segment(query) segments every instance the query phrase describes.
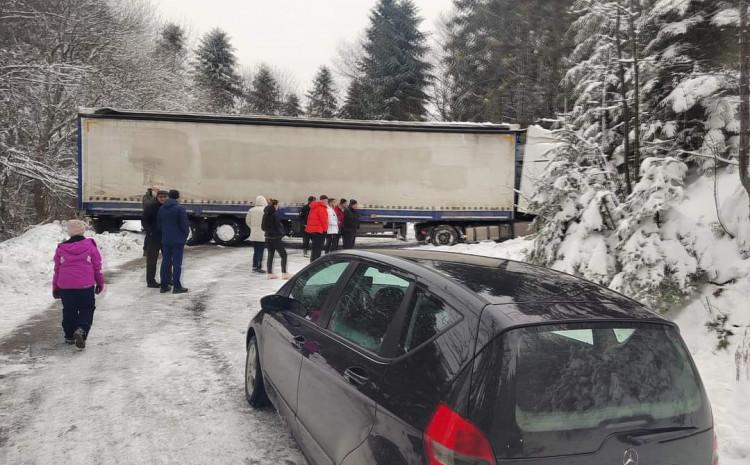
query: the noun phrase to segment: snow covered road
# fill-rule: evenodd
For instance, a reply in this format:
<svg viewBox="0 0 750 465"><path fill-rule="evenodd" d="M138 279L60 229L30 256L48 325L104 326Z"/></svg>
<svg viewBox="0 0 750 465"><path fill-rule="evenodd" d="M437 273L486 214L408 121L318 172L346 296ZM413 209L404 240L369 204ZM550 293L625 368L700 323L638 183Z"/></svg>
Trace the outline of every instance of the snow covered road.
<svg viewBox="0 0 750 465"><path fill-rule="evenodd" d="M46 465L56 463L115 464L305 464L286 427L273 410L253 411L246 404L243 391L244 335L248 322L258 308L258 298L276 290L283 282L249 272L252 248L226 249L209 246L187 249L184 282L191 292L185 295L162 294L144 286L143 259L134 260L107 276L109 288L97 301L94 325L85 351L63 344L59 326L60 310L56 305L0 340L0 464ZM306 265L300 250L290 249L290 268L293 273Z"/></svg>

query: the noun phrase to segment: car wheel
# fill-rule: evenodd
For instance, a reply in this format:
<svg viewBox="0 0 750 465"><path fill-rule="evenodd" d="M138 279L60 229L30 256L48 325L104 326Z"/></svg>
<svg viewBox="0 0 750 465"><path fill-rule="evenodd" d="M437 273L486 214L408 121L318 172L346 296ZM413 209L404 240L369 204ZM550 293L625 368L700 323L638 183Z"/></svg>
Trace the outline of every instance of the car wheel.
<svg viewBox="0 0 750 465"><path fill-rule="evenodd" d="M250 337L247 347L245 374L245 392L247 401L252 407L257 408L264 406L268 404L268 400L265 389L257 346L257 340L254 335Z"/></svg>
<svg viewBox="0 0 750 465"><path fill-rule="evenodd" d="M431 232L431 243L436 246L446 246L455 245L459 239L459 233L453 226L447 225L440 225L433 228Z"/></svg>

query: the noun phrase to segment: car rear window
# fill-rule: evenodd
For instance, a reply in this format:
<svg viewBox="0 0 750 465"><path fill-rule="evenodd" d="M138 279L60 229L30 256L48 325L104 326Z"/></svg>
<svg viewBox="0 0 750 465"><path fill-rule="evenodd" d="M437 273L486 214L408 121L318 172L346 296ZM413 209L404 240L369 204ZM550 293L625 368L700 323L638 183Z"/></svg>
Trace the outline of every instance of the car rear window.
<svg viewBox="0 0 750 465"><path fill-rule="evenodd" d="M510 330L490 346L501 363L499 378L483 376L484 382L499 383L494 386L485 386L486 392L492 392L494 417L487 421L496 451L507 457L533 457L594 452L612 433L640 428L685 426L710 427L710 419L703 390L693 364L676 330L670 326L661 324L615 324L597 323L589 324L535 326Z"/></svg>

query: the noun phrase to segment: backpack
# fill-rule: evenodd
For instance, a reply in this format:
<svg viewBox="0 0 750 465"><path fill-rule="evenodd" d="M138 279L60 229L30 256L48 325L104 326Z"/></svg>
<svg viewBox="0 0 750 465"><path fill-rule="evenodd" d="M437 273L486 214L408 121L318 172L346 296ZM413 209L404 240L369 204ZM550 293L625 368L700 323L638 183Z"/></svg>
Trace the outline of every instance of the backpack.
<svg viewBox="0 0 750 465"><path fill-rule="evenodd" d="M272 228L273 222L272 214L270 210L265 210L263 214L262 220L261 227L264 232L267 232Z"/></svg>

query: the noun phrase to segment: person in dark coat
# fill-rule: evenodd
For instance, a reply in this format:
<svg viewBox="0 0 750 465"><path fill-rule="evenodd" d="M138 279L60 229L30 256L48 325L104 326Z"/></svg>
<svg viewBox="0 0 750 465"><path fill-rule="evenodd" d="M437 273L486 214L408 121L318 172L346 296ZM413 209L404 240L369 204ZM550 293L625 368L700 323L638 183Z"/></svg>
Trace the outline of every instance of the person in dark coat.
<svg viewBox="0 0 750 465"><path fill-rule="evenodd" d="M162 247L162 242L161 231L158 227L158 213L161 206L168 199L168 192L163 190L158 190L156 197L146 202L141 220L145 235L144 241L146 249L146 279L147 287L152 288L159 288L161 284L156 281L156 269L160 251Z"/></svg>
<svg viewBox="0 0 750 465"><path fill-rule="evenodd" d="M173 287L172 292L176 294L188 292L188 289L183 287L181 281L182 264L184 249L189 233L189 222L186 210L178 202L180 195L177 190L169 190L168 198L159 210L157 217L157 227L162 231L161 293L170 292L170 273Z"/></svg>
<svg viewBox="0 0 750 465"><path fill-rule="evenodd" d="M349 200L349 206L344 211L344 219L342 227L343 245L343 249L353 249L355 244L356 234L359 227L359 219L357 211L358 207L357 201L354 199Z"/></svg>
<svg viewBox="0 0 750 465"><path fill-rule="evenodd" d="M151 200L155 199L154 194L158 189L155 192L154 188L148 188L142 198L142 210L145 212L147 206ZM144 240L143 251L143 255L147 257L147 244Z"/></svg>
<svg viewBox="0 0 750 465"><path fill-rule="evenodd" d="M307 204L302 207L299 218L302 230L303 246L303 256L307 257L309 252L310 246L310 235L307 233L306 228L307 222L309 215L311 203L315 201L315 196L309 196L307 200Z"/></svg>
<svg viewBox="0 0 750 465"><path fill-rule="evenodd" d="M312 251L310 257L311 263L321 256L323 249L328 229L328 197L322 194L319 201L315 201L310 204L310 212L306 224L306 231L310 236L312 244Z"/></svg>
<svg viewBox="0 0 750 465"><path fill-rule="evenodd" d="M273 264L275 252L278 252L281 260L282 279L288 279L287 268L287 253L283 242L284 228L279 217L277 208L278 200L274 199L269 199L269 205L265 207L264 212L262 226L265 236L268 250L267 265L267 271L269 279L275 279L279 277L273 273Z"/></svg>

